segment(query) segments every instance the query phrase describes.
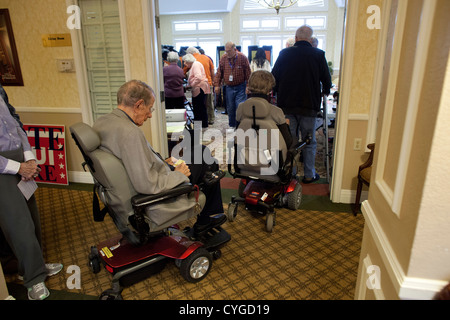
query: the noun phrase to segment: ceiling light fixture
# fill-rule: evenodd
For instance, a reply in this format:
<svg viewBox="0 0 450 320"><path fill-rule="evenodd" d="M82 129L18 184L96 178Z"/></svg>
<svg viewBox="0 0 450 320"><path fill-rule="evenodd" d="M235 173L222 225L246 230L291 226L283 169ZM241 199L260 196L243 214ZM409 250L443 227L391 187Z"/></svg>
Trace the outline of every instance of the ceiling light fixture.
<svg viewBox="0 0 450 320"><path fill-rule="evenodd" d="M278 14L279 14L279 10L282 9L287 8L297 3L299 1L297 0L288 0L290 1L280 0L282 1L276 0L269 1L265 0L258 0L258 3L263 6L269 9L275 9L277 13ZM286 1L286 5L285 3Z"/></svg>

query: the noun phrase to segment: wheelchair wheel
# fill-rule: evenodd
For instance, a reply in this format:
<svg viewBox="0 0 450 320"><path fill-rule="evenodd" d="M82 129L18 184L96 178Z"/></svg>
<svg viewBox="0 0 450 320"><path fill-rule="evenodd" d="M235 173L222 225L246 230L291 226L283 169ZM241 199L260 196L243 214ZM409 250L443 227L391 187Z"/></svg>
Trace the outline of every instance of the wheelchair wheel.
<svg viewBox="0 0 450 320"><path fill-rule="evenodd" d="M206 277L210 270L212 266L212 258L210 253L204 248L198 248L189 256L181 261L180 270L181 274L185 280L191 283L195 283L200 281Z"/></svg>
<svg viewBox="0 0 450 320"><path fill-rule="evenodd" d="M112 289L108 289L103 292L102 293L99 298L99 300L123 300L123 298L121 294L121 290L120 292L117 292Z"/></svg>
<svg viewBox="0 0 450 320"><path fill-rule="evenodd" d="M238 204L235 202L230 202L228 208L227 215L228 221L233 222L235 219L237 215Z"/></svg>
<svg viewBox="0 0 450 320"><path fill-rule="evenodd" d="M302 199L302 185L299 183L298 182L292 192L288 194L288 208L292 210L297 210L300 206Z"/></svg>
<svg viewBox="0 0 450 320"><path fill-rule="evenodd" d="M92 246L91 249L91 251L89 255L89 261L88 265L92 272L95 274L99 273L101 269L101 264L99 255L98 251L96 247Z"/></svg>

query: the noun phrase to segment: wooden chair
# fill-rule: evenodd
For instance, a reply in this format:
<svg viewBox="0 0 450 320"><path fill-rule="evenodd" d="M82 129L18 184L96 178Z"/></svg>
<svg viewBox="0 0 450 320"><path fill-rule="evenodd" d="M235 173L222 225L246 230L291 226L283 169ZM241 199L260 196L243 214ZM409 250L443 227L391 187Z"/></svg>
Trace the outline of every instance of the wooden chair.
<svg viewBox="0 0 450 320"><path fill-rule="evenodd" d="M357 192L354 204L352 210L355 217L359 211L360 213L360 199L363 185L370 186L370 183L372 167L375 145L374 143L371 144L367 145L367 148L371 150L369 157L366 162L359 166L358 173L358 179Z"/></svg>

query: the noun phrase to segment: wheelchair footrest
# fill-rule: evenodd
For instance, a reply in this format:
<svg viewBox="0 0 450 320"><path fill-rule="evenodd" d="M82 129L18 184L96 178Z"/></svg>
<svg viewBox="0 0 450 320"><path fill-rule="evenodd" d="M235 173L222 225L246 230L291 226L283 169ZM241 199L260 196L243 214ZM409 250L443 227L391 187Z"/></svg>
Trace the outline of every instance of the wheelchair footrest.
<svg viewBox="0 0 450 320"><path fill-rule="evenodd" d="M186 228L184 231L187 236L191 239L197 240L203 243L205 248L209 251L213 251L218 249L231 240L230 234L220 227L216 227L218 228L213 228L208 230L200 235L196 235L193 228Z"/></svg>

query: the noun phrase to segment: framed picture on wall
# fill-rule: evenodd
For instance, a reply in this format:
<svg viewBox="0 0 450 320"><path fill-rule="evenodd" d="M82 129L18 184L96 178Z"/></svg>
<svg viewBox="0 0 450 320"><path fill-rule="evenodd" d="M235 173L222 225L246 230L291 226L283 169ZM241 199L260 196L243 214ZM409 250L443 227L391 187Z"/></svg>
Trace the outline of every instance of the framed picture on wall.
<svg viewBox="0 0 450 320"><path fill-rule="evenodd" d="M23 86L23 81L14 38L10 17L8 9L0 9L0 79L0 83L4 86Z"/></svg>

